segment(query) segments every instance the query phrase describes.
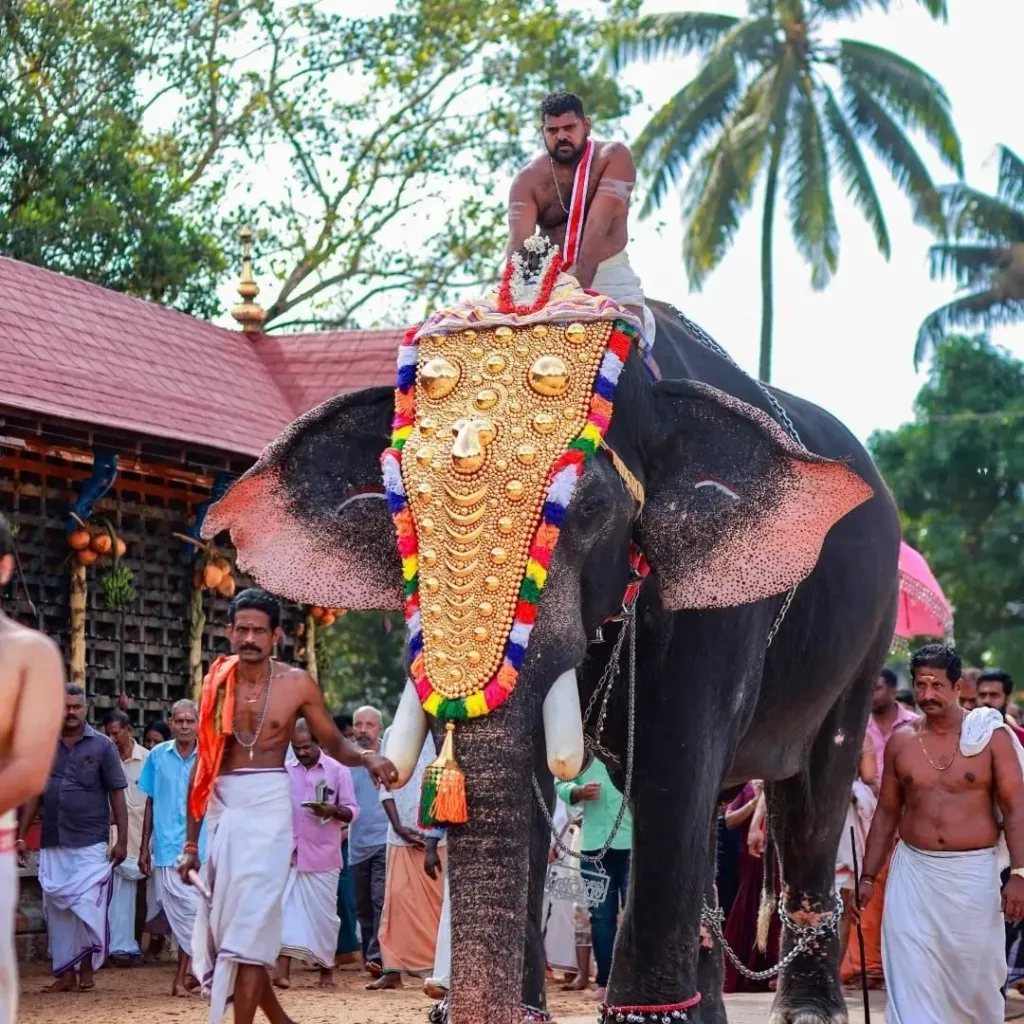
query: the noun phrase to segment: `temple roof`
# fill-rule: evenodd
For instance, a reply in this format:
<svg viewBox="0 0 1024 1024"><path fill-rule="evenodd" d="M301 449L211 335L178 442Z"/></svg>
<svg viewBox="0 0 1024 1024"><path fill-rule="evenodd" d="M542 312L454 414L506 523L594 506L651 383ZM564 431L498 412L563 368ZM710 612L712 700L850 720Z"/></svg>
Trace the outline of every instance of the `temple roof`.
<svg viewBox="0 0 1024 1024"><path fill-rule="evenodd" d="M48 270L0 256L0 406L254 456L292 419L337 393L395 382L395 354L405 329L327 332L301 335L248 335Z"/></svg>

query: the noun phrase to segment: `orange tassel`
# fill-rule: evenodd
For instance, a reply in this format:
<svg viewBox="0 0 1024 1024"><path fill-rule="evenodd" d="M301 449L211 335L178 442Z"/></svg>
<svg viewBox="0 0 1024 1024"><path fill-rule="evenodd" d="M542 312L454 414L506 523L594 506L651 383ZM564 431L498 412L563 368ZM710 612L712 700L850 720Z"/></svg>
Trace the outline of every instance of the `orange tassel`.
<svg viewBox="0 0 1024 1024"><path fill-rule="evenodd" d="M454 757L454 722L448 722L446 726L446 734L440 755L430 768L435 769L437 788L432 807L430 816L436 824L449 825L465 824L468 819L468 812L465 788L465 776Z"/></svg>

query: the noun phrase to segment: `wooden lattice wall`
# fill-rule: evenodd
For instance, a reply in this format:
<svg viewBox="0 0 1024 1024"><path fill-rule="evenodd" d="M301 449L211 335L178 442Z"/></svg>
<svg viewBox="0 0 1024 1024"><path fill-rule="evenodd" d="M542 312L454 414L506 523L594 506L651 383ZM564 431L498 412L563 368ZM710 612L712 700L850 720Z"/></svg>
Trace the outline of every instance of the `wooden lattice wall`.
<svg viewBox="0 0 1024 1024"><path fill-rule="evenodd" d="M95 514L108 518L127 547L126 561L134 573L137 601L124 615L124 686L129 699L128 713L135 726L165 714L174 700L190 695L188 668L188 618L193 549L172 535L185 532L193 520L195 505L209 498L213 472L223 469L238 474L247 462L205 452L193 452L116 436L101 437L65 424L40 423L3 415L0 443L0 509L14 525L16 545L36 618L17 579L4 598L6 612L56 638L68 657L69 554L65 523L77 483L91 474L88 456L93 444L104 443L125 452L115 487L95 505ZM88 568L87 641L87 686L97 719L104 709L117 705L119 693L118 655L121 613L106 609L99 580L102 563ZM228 600L206 593L207 624L204 634L204 666L228 647L223 635ZM300 608L284 606L285 635L277 655L288 662L294 658L294 624L302 620ZM10 442L27 438L28 448ZM236 575L240 588L250 581Z"/></svg>

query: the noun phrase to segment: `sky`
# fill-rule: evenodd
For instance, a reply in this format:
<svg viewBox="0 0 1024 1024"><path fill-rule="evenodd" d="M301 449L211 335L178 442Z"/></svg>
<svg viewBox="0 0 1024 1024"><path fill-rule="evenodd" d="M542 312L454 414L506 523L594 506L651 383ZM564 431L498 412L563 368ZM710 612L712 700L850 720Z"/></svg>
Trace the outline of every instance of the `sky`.
<svg viewBox="0 0 1024 1024"><path fill-rule="evenodd" d="M892 254L888 262L878 252L868 228L836 179L833 194L841 237L839 270L825 291L811 290L809 269L793 247L785 207L777 206L774 242L776 284L773 383L826 407L865 441L873 429L890 429L911 418L913 399L925 378L927 366L915 374L912 355L918 327L926 315L955 296L951 281L930 281L926 255L933 236L913 223L910 204L871 155L869 163L888 223ZM995 191L998 165L996 146L1002 143L1024 154L1024 121L1018 115L1020 40L1024 31L1023 0L951 0L949 24L934 23L914 0L897 1L888 15L875 11L856 20L835 23L835 36L859 39L895 50L935 76L946 88L963 147L966 181L987 192ZM735 239L732 251L696 294L689 291L682 268L679 204L675 196L647 221L632 220L631 258L650 296L674 302L725 346L744 369L756 374L760 332L760 215L762 198L759 194ZM635 138L650 114L696 72L699 60L691 58L629 68L628 81L642 90L645 101L624 126L624 138ZM687 9L743 15L744 0L648 0L647 13ZM992 339L1024 358L1023 326L992 331ZM921 143L919 147L938 183L955 179Z"/></svg>

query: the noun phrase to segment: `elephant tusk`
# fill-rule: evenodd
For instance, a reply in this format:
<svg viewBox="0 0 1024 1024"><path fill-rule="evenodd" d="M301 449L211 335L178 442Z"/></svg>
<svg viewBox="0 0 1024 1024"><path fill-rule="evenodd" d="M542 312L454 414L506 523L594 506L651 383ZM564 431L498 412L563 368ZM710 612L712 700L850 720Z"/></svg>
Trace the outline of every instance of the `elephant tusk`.
<svg viewBox="0 0 1024 1024"><path fill-rule="evenodd" d="M583 766L584 754L583 727L576 674L575 670L568 670L560 675L551 686L543 704L543 721L546 743L547 763L553 775L562 780L569 780L578 776Z"/></svg>
<svg viewBox="0 0 1024 1024"><path fill-rule="evenodd" d="M413 685L408 679L389 732L385 755L391 760L398 772L398 778L394 788L402 787L408 782L413 773L420 756L428 731L428 719Z"/></svg>

